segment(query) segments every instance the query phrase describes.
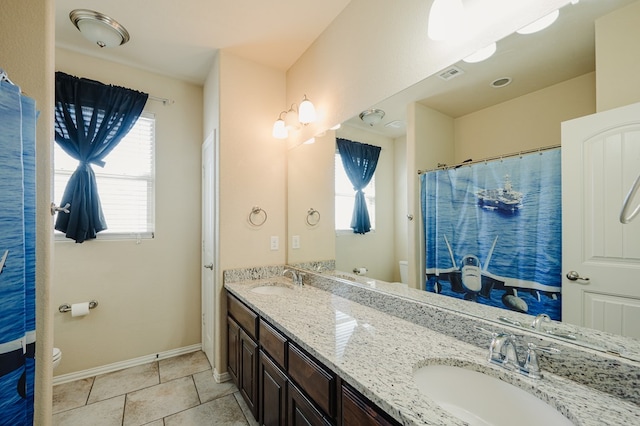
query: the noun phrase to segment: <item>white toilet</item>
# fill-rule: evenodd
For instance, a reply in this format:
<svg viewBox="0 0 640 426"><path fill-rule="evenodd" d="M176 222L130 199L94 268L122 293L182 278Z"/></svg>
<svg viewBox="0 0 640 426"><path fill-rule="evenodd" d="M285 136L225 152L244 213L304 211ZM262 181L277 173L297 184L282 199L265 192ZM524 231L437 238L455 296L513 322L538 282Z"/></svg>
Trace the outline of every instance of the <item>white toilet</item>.
<svg viewBox="0 0 640 426"><path fill-rule="evenodd" d="M408 261L401 260L400 262L399 260L399 267L400 273L401 283L408 284Z"/></svg>
<svg viewBox="0 0 640 426"><path fill-rule="evenodd" d="M53 348L53 369L55 369L59 364L62 358L62 354L60 349L58 348Z"/></svg>

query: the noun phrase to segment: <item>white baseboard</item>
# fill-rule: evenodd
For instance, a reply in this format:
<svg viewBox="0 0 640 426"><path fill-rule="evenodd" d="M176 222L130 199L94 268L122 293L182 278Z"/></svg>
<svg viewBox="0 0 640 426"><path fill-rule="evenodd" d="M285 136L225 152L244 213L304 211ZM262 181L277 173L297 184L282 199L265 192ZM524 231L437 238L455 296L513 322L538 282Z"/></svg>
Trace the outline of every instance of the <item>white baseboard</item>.
<svg viewBox="0 0 640 426"><path fill-rule="evenodd" d="M231 376L228 372L220 373L214 368L213 374L214 380L218 383L222 383L231 380Z"/></svg>
<svg viewBox="0 0 640 426"><path fill-rule="evenodd" d="M91 377L116 371L148 363L181 355L193 352L199 351L203 348L201 344L196 344L189 346L170 350L159 353L144 356L114 363L77 372L56 376L53 379L53 386L60 384Z"/></svg>

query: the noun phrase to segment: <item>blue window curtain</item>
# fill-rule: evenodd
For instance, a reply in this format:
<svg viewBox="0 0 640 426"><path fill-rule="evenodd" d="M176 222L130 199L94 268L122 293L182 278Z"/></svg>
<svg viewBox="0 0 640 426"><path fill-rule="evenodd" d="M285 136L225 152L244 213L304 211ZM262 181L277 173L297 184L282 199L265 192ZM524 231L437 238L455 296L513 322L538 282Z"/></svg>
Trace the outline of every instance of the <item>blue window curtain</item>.
<svg viewBox="0 0 640 426"><path fill-rule="evenodd" d="M344 139L336 138L339 153L346 173L356 192L355 201L351 224L354 233L361 234L365 234L371 230L370 219L363 190L370 182L374 174L378 161L381 149L380 147L352 141Z"/></svg>
<svg viewBox="0 0 640 426"><path fill-rule="evenodd" d="M148 98L148 94L121 87L101 83L97 81L77 77L56 71L55 86L55 140L65 152L79 161L78 167L70 178L63 195L60 205L70 204L69 213L59 212L54 228L79 243L96 238L97 233L107 228L100 201L92 164L103 167L105 158L131 129L140 115Z"/></svg>

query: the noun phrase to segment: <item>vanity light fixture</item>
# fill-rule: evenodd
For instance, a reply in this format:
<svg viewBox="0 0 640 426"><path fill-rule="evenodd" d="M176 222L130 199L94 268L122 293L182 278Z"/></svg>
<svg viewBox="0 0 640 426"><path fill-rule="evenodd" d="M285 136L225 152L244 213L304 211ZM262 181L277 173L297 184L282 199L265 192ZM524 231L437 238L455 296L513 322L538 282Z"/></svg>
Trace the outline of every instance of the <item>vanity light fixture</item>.
<svg viewBox="0 0 640 426"><path fill-rule="evenodd" d="M359 118L365 123L371 126L373 126L381 121L385 114L384 110L372 108L364 111L359 114Z"/></svg>
<svg viewBox="0 0 640 426"><path fill-rule="evenodd" d="M497 44L495 42L479 50L463 59L464 62L471 63L475 63L483 61L489 58L495 53L497 48Z"/></svg>
<svg viewBox="0 0 640 426"><path fill-rule="evenodd" d="M556 10L532 23L516 31L519 34L525 35L534 33L542 30L548 27L556 21L559 15L559 10Z"/></svg>
<svg viewBox="0 0 640 426"><path fill-rule="evenodd" d="M299 124L306 125L315 122L317 119L317 114L313 103L309 100L305 93L304 97L299 106L293 103L288 111L282 111L279 115L278 119L274 122L272 133L273 137L280 139L287 139L289 130L296 130L300 128Z"/></svg>
<svg viewBox="0 0 640 426"><path fill-rule="evenodd" d="M130 36L127 30L115 20L108 16L96 11L85 9L75 9L70 12L69 17L71 21L86 39L102 48L107 47L114 47L125 44L130 40Z"/></svg>
<svg viewBox="0 0 640 426"><path fill-rule="evenodd" d="M456 39L464 28L463 20L464 18L464 7L461 0L434 0L430 10L428 21L428 37L433 40L438 41Z"/></svg>

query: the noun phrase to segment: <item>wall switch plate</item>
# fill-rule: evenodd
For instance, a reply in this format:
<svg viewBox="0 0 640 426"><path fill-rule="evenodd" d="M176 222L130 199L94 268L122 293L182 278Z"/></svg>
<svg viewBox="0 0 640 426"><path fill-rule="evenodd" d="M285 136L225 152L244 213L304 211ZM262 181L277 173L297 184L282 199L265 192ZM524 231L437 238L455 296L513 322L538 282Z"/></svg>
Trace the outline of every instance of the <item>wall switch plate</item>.
<svg viewBox="0 0 640 426"><path fill-rule="evenodd" d="M295 235L293 236L292 237L292 249L299 249L300 247L300 237L299 235Z"/></svg>
<svg viewBox="0 0 640 426"><path fill-rule="evenodd" d="M279 248L279 237L277 236L271 236L270 243L270 249L273 250L278 250Z"/></svg>

